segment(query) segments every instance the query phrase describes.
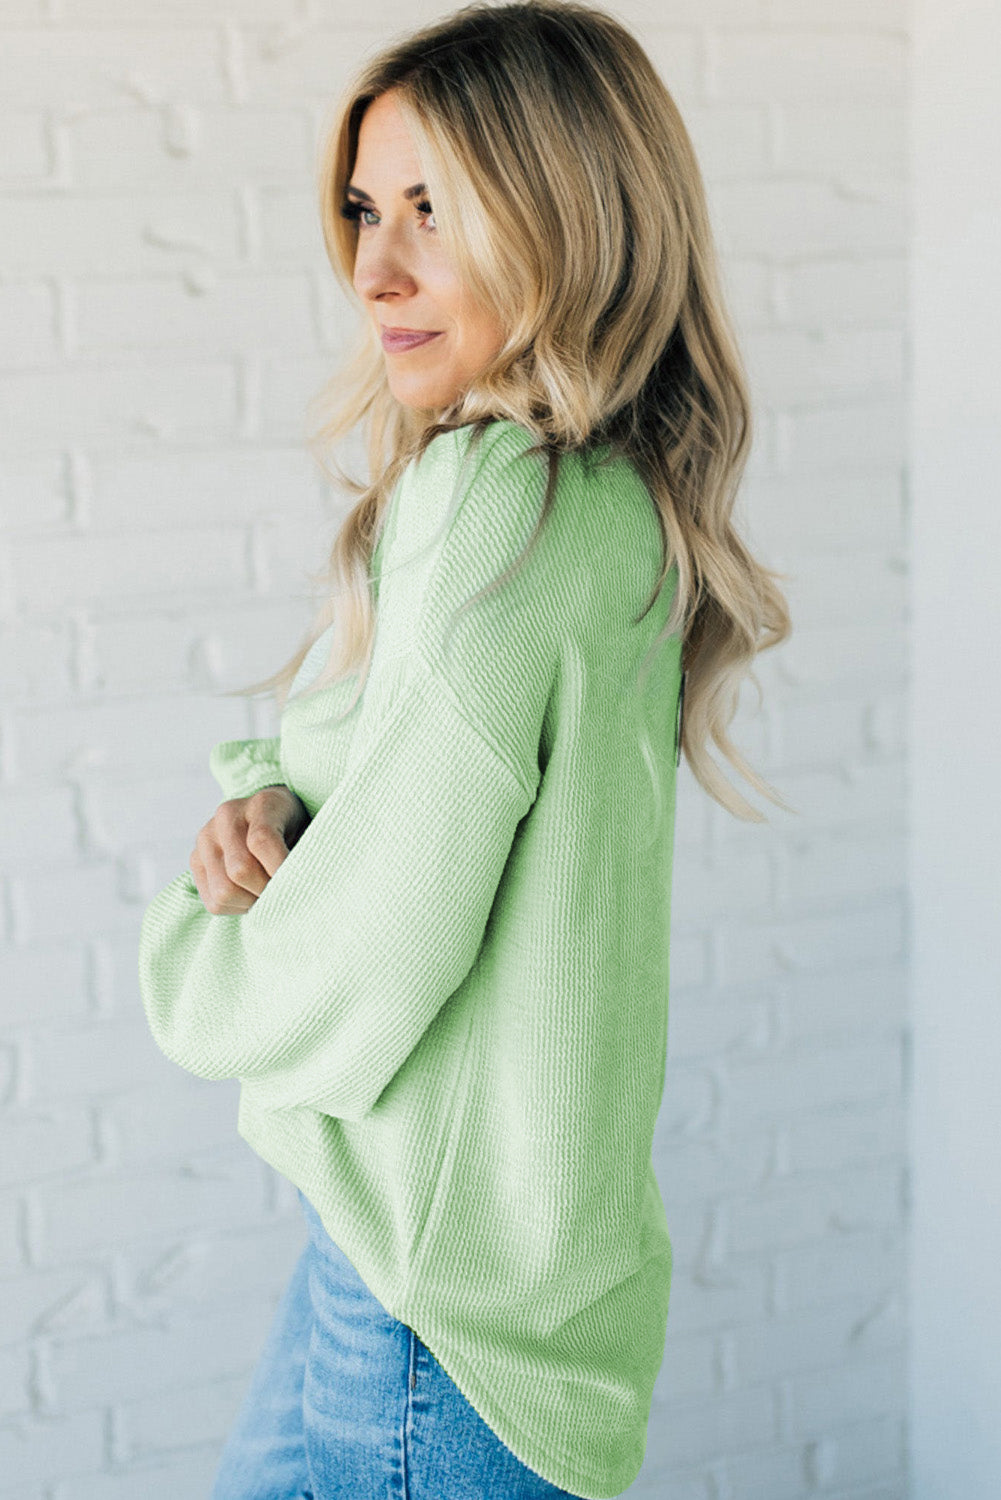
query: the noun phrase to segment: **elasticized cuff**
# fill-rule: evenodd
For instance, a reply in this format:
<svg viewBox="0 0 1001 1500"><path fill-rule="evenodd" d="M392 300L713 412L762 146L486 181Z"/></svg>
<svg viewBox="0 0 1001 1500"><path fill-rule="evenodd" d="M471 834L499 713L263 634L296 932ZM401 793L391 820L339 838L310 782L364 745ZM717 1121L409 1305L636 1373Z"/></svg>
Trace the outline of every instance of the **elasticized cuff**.
<svg viewBox="0 0 1001 1500"><path fill-rule="evenodd" d="M274 784L284 784L280 752L280 736L241 740L229 740L218 743L210 752L209 769L222 791L224 800L247 797L266 786Z"/></svg>

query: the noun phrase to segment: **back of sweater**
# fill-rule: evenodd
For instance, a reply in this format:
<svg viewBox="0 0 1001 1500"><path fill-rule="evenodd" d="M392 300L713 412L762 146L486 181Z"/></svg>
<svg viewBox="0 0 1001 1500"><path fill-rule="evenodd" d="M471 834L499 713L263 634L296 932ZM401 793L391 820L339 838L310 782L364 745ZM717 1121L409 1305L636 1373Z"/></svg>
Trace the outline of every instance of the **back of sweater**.
<svg viewBox="0 0 1001 1500"><path fill-rule="evenodd" d="M354 679L288 701L276 739L222 742L210 760L225 797L283 780L305 801L313 820L246 915L209 915L187 871L161 890L144 913L139 956L143 1001L155 1039L168 1056L200 1077L241 1079L238 1133L314 1203L327 1229L389 1312L415 1330L483 1418L524 1463L569 1492L597 1500L621 1494L642 1467L653 1386L662 1361L673 1256L650 1150L665 1077L680 640L660 646L641 689L637 669L666 620L677 576L673 568L651 611L636 625L659 571L659 529L648 492L626 461L564 457L554 505L528 559L500 589L454 612L520 557L541 510L547 468L524 428L502 420L471 450L469 427L438 435L398 482L377 559L377 627L369 681L351 713ZM296 685L319 664L319 642Z"/></svg>

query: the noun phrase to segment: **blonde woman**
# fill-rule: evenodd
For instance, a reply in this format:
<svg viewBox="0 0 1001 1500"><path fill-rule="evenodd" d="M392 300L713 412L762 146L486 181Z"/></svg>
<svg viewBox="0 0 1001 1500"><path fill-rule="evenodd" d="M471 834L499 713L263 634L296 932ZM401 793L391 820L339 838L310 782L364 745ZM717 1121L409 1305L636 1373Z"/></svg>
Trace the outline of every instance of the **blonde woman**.
<svg viewBox="0 0 1001 1500"><path fill-rule="evenodd" d="M700 172L677 108L636 39L604 11L557 0L521 4L469 6L389 46L355 77L334 119L320 173L320 209L329 259L362 312L363 339L326 394L317 451L365 423L371 472L332 547L324 607L301 651L267 682L282 703L278 737L217 744L209 760L226 799L198 835L190 866L152 900L143 918L139 971L149 1026L166 1056L201 1077L240 1079L239 1134L297 1188L310 1233L219 1465L213 1500L521 1499L619 1496L642 1468L654 1382L663 1360L673 1251L650 1151L665 1075L675 778L681 752L704 789L737 816L761 820L707 753L711 740L760 793L782 803L727 738L740 683L757 653L788 634L783 595L736 535L730 515L751 438L746 387L720 294Z"/></svg>

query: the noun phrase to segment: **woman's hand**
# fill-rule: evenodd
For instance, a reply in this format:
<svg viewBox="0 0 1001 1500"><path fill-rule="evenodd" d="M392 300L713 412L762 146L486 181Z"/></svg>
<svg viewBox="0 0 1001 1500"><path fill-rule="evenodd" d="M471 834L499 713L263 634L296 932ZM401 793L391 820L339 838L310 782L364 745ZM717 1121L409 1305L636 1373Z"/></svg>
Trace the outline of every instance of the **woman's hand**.
<svg viewBox="0 0 1001 1500"><path fill-rule="evenodd" d="M249 797L227 800L220 805L211 819L199 831L190 860L191 872L204 905L211 914L241 914L250 909L311 819L302 800L287 786L279 784L261 789Z"/></svg>

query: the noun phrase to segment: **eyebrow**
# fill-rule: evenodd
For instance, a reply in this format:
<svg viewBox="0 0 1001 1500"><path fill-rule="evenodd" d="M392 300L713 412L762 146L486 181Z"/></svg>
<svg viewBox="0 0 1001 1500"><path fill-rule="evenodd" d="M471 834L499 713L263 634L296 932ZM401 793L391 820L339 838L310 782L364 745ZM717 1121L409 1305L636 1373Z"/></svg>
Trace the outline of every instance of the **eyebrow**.
<svg viewBox="0 0 1001 1500"><path fill-rule="evenodd" d="M421 182L402 190L402 195L405 199L409 200L427 192L427 185ZM374 203L374 199L363 190L357 187L349 185L345 190L347 194L352 195L365 202Z"/></svg>

